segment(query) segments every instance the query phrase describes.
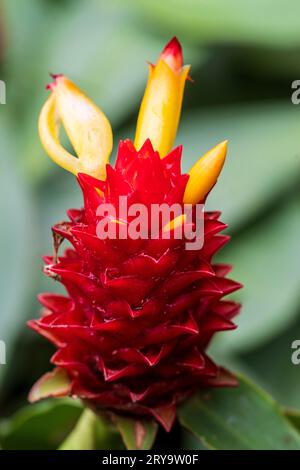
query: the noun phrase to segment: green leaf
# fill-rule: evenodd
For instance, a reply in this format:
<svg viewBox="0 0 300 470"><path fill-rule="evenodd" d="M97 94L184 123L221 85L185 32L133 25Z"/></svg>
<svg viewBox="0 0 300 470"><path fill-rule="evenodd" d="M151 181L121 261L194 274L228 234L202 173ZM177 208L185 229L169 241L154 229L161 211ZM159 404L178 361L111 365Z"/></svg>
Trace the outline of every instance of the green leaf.
<svg viewBox="0 0 300 470"><path fill-rule="evenodd" d="M14 415L11 418L0 421L0 448L7 450L40 450L57 449L58 447L62 450L118 449L123 448L119 433L106 421L88 409L83 409L79 402L69 399L60 399L58 400L49 400L25 407L21 409Z"/></svg>
<svg viewBox="0 0 300 470"><path fill-rule="evenodd" d="M255 382L259 384L271 394L283 407L290 408L300 409L300 395L299 380L300 366L292 363L292 355L295 350L291 348L294 340L300 338L300 323L298 317L286 331L280 330L277 336L270 341L262 344L254 350L242 355L242 364L246 366L247 370L247 376L251 375L251 379L254 375ZM221 350L217 359L223 363L222 358L222 352ZM232 366L226 360L224 364L232 370ZM241 368L239 370L244 373Z"/></svg>
<svg viewBox="0 0 300 470"><path fill-rule="evenodd" d="M131 0L131 4L141 15L144 21L149 27L154 25L167 32L176 31L176 34L183 35L201 43L213 43L217 42L226 43L249 44L275 46L286 46L299 45L300 11L300 3L296 0L291 0L286 8L280 1L268 0L254 0L242 2L238 0L212 0L208 1L198 0L187 0L183 2L178 0L154 0L150 2L146 0Z"/></svg>
<svg viewBox="0 0 300 470"><path fill-rule="evenodd" d="M21 409L9 419L0 422L0 447L6 450L11 450L15 449L24 450L41 450L56 449L59 444L71 430L77 421L82 411L82 407L76 402L72 400L51 400L28 406Z"/></svg>
<svg viewBox="0 0 300 470"><path fill-rule="evenodd" d="M236 389L217 389L200 392L182 405L178 413L182 425L188 429L206 445L213 449L226 450L277 450L300 449L300 436L295 429L284 416L276 402L266 393L242 377L238 377L240 383Z"/></svg>
<svg viewBox="0 0 300 470"><path fill-rule="evenodd" d="M285 410L285 415L286 417L298 431L299 433L300 431L300 412L295 410Z"/></svg>
<svg viewBox="0 0 300 470"><path fill-rule="evenodd" d="M125 445L127 449L132 450L147 450L151 449L156 437L158 429L157 423L152 420L148 420L136 419L127 418L115 415L114 418L114 422L117 428L121 435Z"/></svg>
<svg viewBox="0 0 300 470"><path fill-rule="evenodd" d="M203 442L202 442L198 439L190 432L184 429L182 429L181 434L181 444L180 448L186 450L210 450L210 448L205 446Z"/></svg>
<svg viewBox="0 0 300 470"><path fill-rule="evenodd" d="M249 220L262 212L271 203L299 180L300 168L300 144L299 140L300 128L299 109L295 106L279 102L270 104L263 104L257 103L249 105L229 106L185 114L183 118L179 131L177 142L183 144L183 169L188 170L201 155L221 141L228 139L229 143L227 161L218 182L208 198L207 209L221 210L224 221L229 224L231 230L239 228Z"/></svg>
<svg viewBox="0 0 300 470"><path fill-rule="evenodd" d="M59 368L55 368L54 370L43 375L35 384L32 388L29 397L30 402L32 403L45 398L54 397L66 396L70 392L71 386L71 382L65 370Z"/></svg>

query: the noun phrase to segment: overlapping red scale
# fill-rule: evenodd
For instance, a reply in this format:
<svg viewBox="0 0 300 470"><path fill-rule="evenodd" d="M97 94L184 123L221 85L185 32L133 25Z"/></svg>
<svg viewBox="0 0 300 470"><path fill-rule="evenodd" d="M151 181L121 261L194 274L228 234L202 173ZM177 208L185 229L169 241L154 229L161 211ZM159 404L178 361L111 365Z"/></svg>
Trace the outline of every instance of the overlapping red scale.
<svg viewBox="0 0 300 470"><path fill-rule="evenodd" d="M72 382L71 394L80 397L96 409L100 408L112 412L153 416L169 431L174 420L177 404L199 387L230 386L236 382L231 375L211 361L204 352L215 332L233 329L232 319L239 311L239 304L222 298L242 286L228 278L229 265L211 263L212 257L230 238L220 234L227 226L219 220L220 212L204 212L204 246L197 250L185 250L185 240L168 239L122 240L99 239L96 230L98 221L97 210L99 204L111 202L119 212L119 196L126 195L129 202L145 203L149 208L152 203L183 204L183 194L189 176L181 174L180 163L182 148L178 147L161 160L148 140L138 152L128 139L119 144L115 168L107 166L107 179L102 181L80 173L78 179L83 192L84 208L68 210L69 221L57 224L53 228L56 252L64 238L71 244L62 256L45 256L45 273L60 281L66 288L68 295L42 294L38 298L44 307L41 318L30 322L30 326L53 343L58 348L51 361L57 366L66 370Z"/></svg>

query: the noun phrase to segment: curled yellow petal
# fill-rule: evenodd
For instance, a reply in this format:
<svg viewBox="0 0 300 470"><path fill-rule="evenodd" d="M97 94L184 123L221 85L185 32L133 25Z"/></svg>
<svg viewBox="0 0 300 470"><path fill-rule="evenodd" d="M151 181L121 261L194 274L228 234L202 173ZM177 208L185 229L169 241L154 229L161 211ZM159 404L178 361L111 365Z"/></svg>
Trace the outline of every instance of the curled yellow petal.
<svg viewBox="0 0 300 470"><path fill-rule="evenodd" d="M196 204L203 200L215 184L222 169L225 161L227 149L227 140L219 144L212 149L199 159L189 172L190 176L185 190L184 199L184 204Z"/></svg>
<svg viewBox="0 0 300 470"><path fill-rule="evenodd" d="M45 150L52 160L60 166L76 175L80 170L79 160L71 154L60 144L59 137L59 122L55 100L55 98L52 94L45 103L41 111L39 119L39 132L42 144Z"/></svg>
<svg viewBox="0 0 300 470"><path fill-rule="evenodd" d="M46 151L53 160L64 168L76 174L80 172L86 173L95 177L100 178L105 176L105 167L112 149L113 140L111 127L109 122L101 110L80 90L67 78L60 74L49 87L52 93L42 109L39 120L39 130L42 143ZM60 121L63 125L67 135L77 155L77 159L64 149L59 140L59 127Z"/></svg>
<svg viewBox="0 0 300 470"><path fill-rule="evenodd" d="M167 45L163 51L156 65L150 65L148 81L140 109L137 124L134 146L138 149L142 146L147 138L149 138L155 150L157 150L162 158L171 150L176 136L181 110L184 88L190 67L188 66L183 66L183 60L181 47L177 39L173 38Z"/></svg>

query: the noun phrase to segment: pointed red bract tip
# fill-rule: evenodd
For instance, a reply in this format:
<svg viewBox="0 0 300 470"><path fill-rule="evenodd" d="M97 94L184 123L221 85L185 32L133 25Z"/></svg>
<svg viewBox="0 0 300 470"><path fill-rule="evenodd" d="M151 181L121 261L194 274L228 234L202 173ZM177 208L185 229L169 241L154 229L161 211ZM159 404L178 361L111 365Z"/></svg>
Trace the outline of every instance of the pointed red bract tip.
<svg viewBox="0 0 300 470"><path fill-rule="evenodd" d="M60 73L61 74L54 74L50 73L51 78L52 76L53 82L50 83L46 85L46 90L53 90L57 83L57 79L64 76L64 75Z"/></svg>
<svg viewBox="0 0 300 470"><path fill-rule="evenodd" d="M163 59L169 66L172 70L177 71L181 69L183 65L183 58L182 49L181 45L176 37L173 37L165 47L161 55L161 59Z"/></svg>

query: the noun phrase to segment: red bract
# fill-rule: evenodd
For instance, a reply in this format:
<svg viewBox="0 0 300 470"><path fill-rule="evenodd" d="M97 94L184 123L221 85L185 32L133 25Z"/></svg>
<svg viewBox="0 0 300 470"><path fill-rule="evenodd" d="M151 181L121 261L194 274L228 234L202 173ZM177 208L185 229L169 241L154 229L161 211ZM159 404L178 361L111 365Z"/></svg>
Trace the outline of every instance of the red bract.
<svg viewBox="0 0 300 470"><path fill-rule="evenodd" d="M220 233L226 226L218 220L219 212L206 212L204 216L205 241L202 249L187 252L184 240L165 239L131 240L101 240L96 236L97 220L96 212L99 205L109 202L117 207L119 195L127 196L129 203L142 203L149 207L152 203L182 204L188 176L180 173L181 147L177 148L161 159L148 139L140 150L136 151L132 143L128 140L120 142L115 168L107 165L107 178L103 181L79 172L78 179L84 198L84 209L68 211L69 221L54 226L53 231L56 250L64 238L72 244L61 257L46 257L45 273L64 284L68 295L42 294L39 299L44 307L41 318L30 322L30 326L53 343L58 350L51 359L54 365L66 371L70 380L69 395L79 397L95 409L140 416L153 416L169 431L176 415L176 405L199 388L234 385L236 380L228 372L214 364L205 352L215 332L234 329L232 318L238 313L239 304L222 298L240 288L240 284L226 278L231 266L212 263L213 256L230 238Z"/></svg>

